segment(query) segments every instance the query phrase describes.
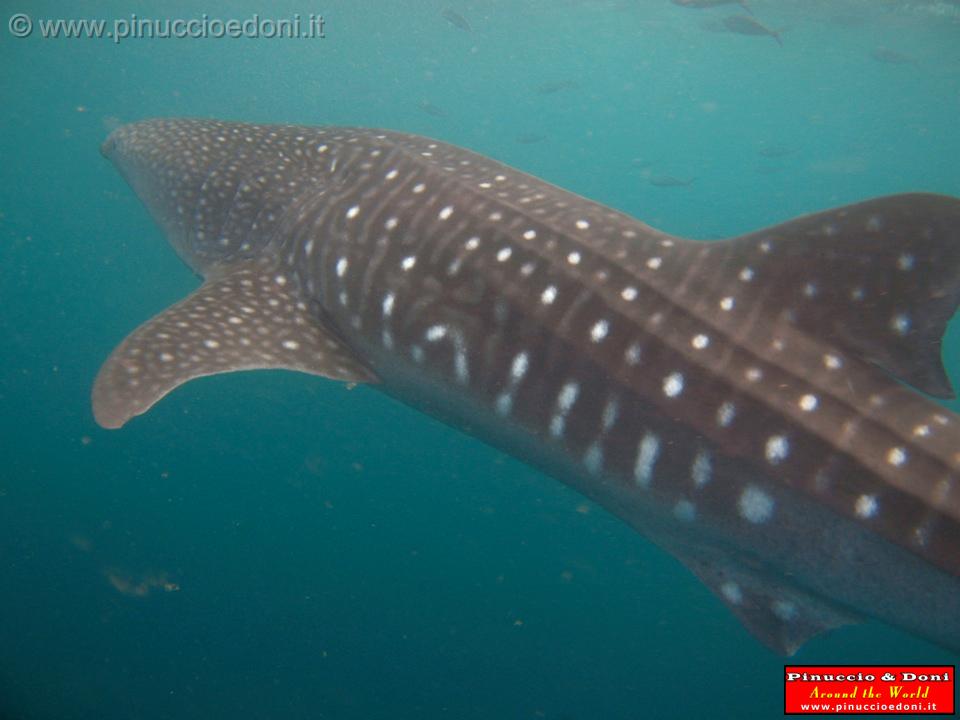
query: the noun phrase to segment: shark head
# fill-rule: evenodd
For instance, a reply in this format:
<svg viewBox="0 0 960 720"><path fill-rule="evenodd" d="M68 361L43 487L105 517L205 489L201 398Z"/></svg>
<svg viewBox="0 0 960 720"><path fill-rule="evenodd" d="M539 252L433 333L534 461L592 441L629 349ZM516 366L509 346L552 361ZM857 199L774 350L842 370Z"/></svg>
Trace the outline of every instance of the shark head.
<svg viewBox="0 0 960 720"><path fill-rule="evenodd" d="M322 196L335 166L306 162L285 147L296 139L283 129L194 119L154 119L123 126L112 132L101 147L101 153L115 165L164 231L172 245L193 270L203 274L216 267L264 255L280 241L279 220L305 188L313 201Z"/></svg>
<svg viewBox="0 0 960 720"><path fill-rule="evenodd" d="M343 183L350 172L341 158L352 150L343 136L321 129L274 125L264 126L195 119L155 119L122 126L109 136L100 149L129 183L185 262L207 281L194 295L141 326L118 347L99 374L93 393L96 419L105 427L118 427L133 415L144 411L171 389L192 378L238 370L284 368L347 381L371 380L371 374L333 337L312 319L286 251L303 216L326 206L332 181Z"/></svg>

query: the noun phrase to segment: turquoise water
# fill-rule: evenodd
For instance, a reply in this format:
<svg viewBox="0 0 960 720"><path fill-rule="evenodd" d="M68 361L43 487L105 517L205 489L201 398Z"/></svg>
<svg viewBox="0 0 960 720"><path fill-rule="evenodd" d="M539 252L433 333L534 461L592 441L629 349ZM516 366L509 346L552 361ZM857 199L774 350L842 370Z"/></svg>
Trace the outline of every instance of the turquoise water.
<svg viewBox="0 0 960 720"><path fill-rule="evenodd" d="M223 376L188 384L121 431L101 431L92 421L88 391L99 365L128 331L197 286L121 178L98 153L99 144L116 124L153 116L208 116L249 121L378 126L426 134L483 152L675 233L705 238L737 234L805 212L885 193L924 189L960 196L960 6L952 2L754 0L754 13L784 41L722 32L721 20L740 9L692 10L661 0L521 0L218 5L97 3L88 18L237 18L324 14L324 39L72 39L14 38L6 23L15 10L39 20L83 17L68 3L27 2L0 17L0 447L0 719L63 718L593 718L780 717L783 660L758 644L684 568L621 524L554 481L367 388L350 389L315 378L274 371ZM802 663L956 663L957 656L875 622L816 638L795 658ZM953 323L944 356L955 382L960 378L960 327ZM469 32L443 19L448 7L470 22ZM690 185L656 186L669 176Z"/></svg>

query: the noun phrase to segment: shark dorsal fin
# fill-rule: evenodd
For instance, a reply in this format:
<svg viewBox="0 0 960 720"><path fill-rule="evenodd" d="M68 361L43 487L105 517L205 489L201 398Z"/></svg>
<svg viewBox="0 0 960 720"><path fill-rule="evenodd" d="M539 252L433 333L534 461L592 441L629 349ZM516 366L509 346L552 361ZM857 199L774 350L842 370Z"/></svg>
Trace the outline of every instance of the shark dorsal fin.
<svg viewBox="0 0 960 720"><path fill-rule="evenodd" d="M119 427L132 417L142 413L179 385L198 377L249 369L289 369L350 382L371 382L375 375L361 364L335 334L307 312L307 306L296 296L294 277L253 265L232 269L204 283L197 291L135 329L112 353L101 368L93 388L93 411L98 424L109 429Z"/></svg>
<svg viewBox="0 0 960 720"><path fill-rule="evenodd" d="M954 197L918 193L889 196L803 217L711 247L718 285L735 288L739 298L778 314L802 330L872 362L900 380L928 394L945 399L954 395L940 358L942 335L960 300L960 205Z"/></svg>

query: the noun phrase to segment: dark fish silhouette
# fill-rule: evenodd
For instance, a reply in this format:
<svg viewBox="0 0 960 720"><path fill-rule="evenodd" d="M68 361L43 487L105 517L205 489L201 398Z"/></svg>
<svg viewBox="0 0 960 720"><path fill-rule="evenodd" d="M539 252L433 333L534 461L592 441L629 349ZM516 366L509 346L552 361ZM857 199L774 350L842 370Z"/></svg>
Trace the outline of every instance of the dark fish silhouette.
<svg viewBox="0 0 960 720"><path fill-rule="evenodd" d="M698 9L702 9L734 4L739 5L746 11L753 14L751 9L745 0L670 0L675 4L684 7Z"/></svg>
<svg viewBox="0 0 960 720"><path fill-rule="evenodd" d="M925 396L953 397L941 359L941 337L960 300L960 199L919 193L878 198L794 219L727 240L703 243L667 233L479 154L429 138L382 130L164 119L121 126L101 148L148 207L178 252L204 281L194 292L147 321L120 343L103 365L92 390L94 417L104 427L116 429L192 378L259 368L291 369L349 383L366 382L565 481L681 560L758 638L779 652L791 653L817 633L870 615L960 651L960 418ZM357 427L357 432L395 432L393 428ZM180 418L199 431L200 416ZM128 294L148 291L131 279ZM140 430L163 432L147 419Z"/></svg>
<svg viewBox="0 0 960 720"><path fill-rule="evenodd" d="M554 94L563 90L578 88L578 84L576 81L568 80L561 80L563 81L548 82L535 86L534 90L537 94L544 95Z"/></svg>
<svg viewBox="0 0 960 720"><path fill-rule="evenodd" d="M447 114L441 108L427 100L419 100L418 105L419 109L428 114L437 117L443 117Z"/></svg>
<svg viewBox="0 0 960 720"><path fill-rule="evenodd" d="M667 175L665 176L652 176L648 179L650 184L657 187L686 187L692 185L696 179L695 177L687 178L679 178Z"/></svg>
<svg viewBox="0 0 960 720"><path fill-rule="evenodd" d="M752 17L739 15L735 16L730 16L724 19L723 24L728 31L738 34L752 36L767 36L771 37L781 46L783 45L779 32L771 30Z"/></svg>
<svg viewBox="0 0 960 720"><path fill-rule="evenodd" d="M455 27L467 32L471 32L472 28L470 24L462 15L451 9L447 8L441 12L441 17Z"/></svg>
<svg viewBox="0 0 960 720"><path fill-rule="evenodd" d="M871 53L871 57L876 61L881 63L898 65L909 64L913 64L914 60L910 57L890 48L881 47L876 49Z"/></svg>

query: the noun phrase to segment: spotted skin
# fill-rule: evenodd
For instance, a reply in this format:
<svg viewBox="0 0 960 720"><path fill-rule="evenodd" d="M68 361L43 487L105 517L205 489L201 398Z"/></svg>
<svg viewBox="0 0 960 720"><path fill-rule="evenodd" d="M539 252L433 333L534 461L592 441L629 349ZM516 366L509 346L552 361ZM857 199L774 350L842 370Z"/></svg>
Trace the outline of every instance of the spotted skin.
<svg viewBox="0 0 960 720"><path fill-rule="evenodd" d="M253 125L202 120L151 120L119 128L103 148L157 219L180 254L206 281L196 293L133 332L107 360L93 388L94 416L105 427L118 427L184 382L203 375L261 367L289 368L346 381L368 382L551 473L610 510L676 556L704 581L756 636L779 652L790 653L817 632L871 615L953 648L960 648L960 431L956 417L903 384L943 398L953 394L939 358L941 335L960 298L960 200L928 194L890 196L805 217L728 241L701 243L675 237L472 152L421 137L376 130Z"/></svg>

